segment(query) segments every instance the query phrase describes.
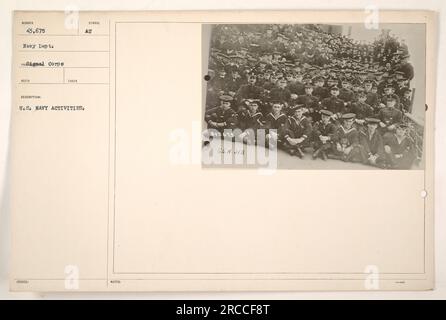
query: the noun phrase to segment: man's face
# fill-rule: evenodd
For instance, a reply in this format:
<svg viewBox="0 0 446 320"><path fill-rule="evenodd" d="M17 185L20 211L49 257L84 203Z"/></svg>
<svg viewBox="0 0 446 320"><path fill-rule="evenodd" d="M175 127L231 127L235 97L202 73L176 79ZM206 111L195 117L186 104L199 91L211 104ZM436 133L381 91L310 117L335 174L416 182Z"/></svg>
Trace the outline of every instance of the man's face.
<svg viewBox="0 0 446 320"><path fill-rule="evenodd" d="M372 84L370 83L366 83L365 85L365 89L368 91L370 91L372 87Z"/></svg>
<svg viewBox="0 0 446 320"><path fill-rule="evenodd" d="M391 108L393 108L395 105L396 101L394 99L391 99L387 100L387 106Z"/></svg>
<svg viewBox="0 0 446 320"><path fill-rule="evenodd" d="M229 108L230 106L230 102L228 101L222 101L221 104L223 108Z"/></svg>
<svg viewBox="0 0 446 320"><path fill-rule="evenodd" d="M399 137L404 137L406 133L406 130L403 128L397 127L396 130L396 135Z"/></svg>
<svg viewBox="0 0 446 320"><path fill-rule="evenodd" d="M306 87L305 89L305 93L309 95L311 95L313 91L313 88L311 87Z"/></svg>
<svg viewBox="0 0 446 320"><path fill-rule="evenodd" d="M345 89L347 89L349 86L348 82L342 82L342 87Z"/></svg>
<svg viewBox="0 0 446 320"><path fill-rule="evenodd" d="M304 110L301 108L299 108L295 110L295 115L297 118L301 118L303 116Z"/></svg>
<svg viewBox="0 0 446 320"><path fill-rule="evenodd" d="M283 89L285 88L287 83L285 82L287 81L282 80L279 82L279 86L282 90Z"/></svg>
<svg viewBox="0 0 446 320"><path fill-rule="evenodd" d="M330 121L330 116L323 114L322 113L321 118L323 123L326 124Z"/></svg>
<svg viewBox="0 0 446 320"><path fill-rule="evenodd" d="M339 95L339 90L335 89L333 90L331 90L331 91L332 96L336 96L335 97Z"/></svg>
<svg viewBox="0 0 446 320"><path fill-rule="evenodd" d="M280 113L282 109L282 105L278 103L274 103L276 104L273 104L272 109L275 114L276 114Z"/></svg>
<svg viewBox="0 0 446 320"><path fill-rule="evenodd" d="M410 97L410 92L409 91L405 91L404 94L404 98L409 99Z"/></svg>
<svg viewBox="0 0 446 320"><path fill-rule="evenodd" d="M358 97L359 102L360 102L364 103L366 100L366 96L364 95L362 95Z"/></svg>
<svg viewBox="0 0 446 320"><path fill-rule="evenodd" d="M348 119L344 120L344 126L346 129L350 129L352 126L354 121L353 117L352 119Z"/></svg>
<svg viewBox="0 0 446 320"><path fill-rule="evenodd" d="M319 79L316 83L316 86L321 87L324 85L324 81L320 80Z"/></svg>
<svg viewBox="0 0 446 320"><path fill-rule="evenodd" d="M252 85L254 85L256 82L256 78L251 76L251 77L248 78L248 83Z"/></svg>
<svg viewBox="0 0 446 320"><path fill-rule="evenodd" d="M258 108L258 104L256 103L250 103L249 107L251 112L253 113L257 112Z"/></svg>
<svg viewBox="0 0 446 320"><path fill-rule="evenodd" d="M385 94L388 95L391 93L391 89L389 88L385 88L384 91Z"/></svg>
<svg viewBox="0 0 446 320"><path fill-rule="evenodd" d="M302 75L297 75L295 79L296 81L301 82L302 82L303 78Z"/></svg>
<svg viewBox="0 0 446 320"><path fill-rule="evenodd" d="M368 123L367 126L369 133L374 133L378 125L375 123Z"/></svg>
<svg viewBox="0 0 446 320"><path fill-rule="evenodd" d="M265 80L269 80L270 78L270 74L269 73L265 73L263 77Z"/></svg>

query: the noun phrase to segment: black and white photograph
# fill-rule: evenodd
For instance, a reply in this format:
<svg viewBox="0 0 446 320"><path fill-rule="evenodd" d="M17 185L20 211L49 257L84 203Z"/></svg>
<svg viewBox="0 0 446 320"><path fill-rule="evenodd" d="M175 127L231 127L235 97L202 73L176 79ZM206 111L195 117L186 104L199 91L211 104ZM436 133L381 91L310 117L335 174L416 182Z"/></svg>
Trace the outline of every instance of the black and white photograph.
<svg viewBox="0 0 446 320"><path fill-rule="evenodd" d="M241 167L260 166L266 163L259 155L272 159L277 169L412 170L424 170L423 141L425 104L425 53L426 43L425 26L421 24L400 23L371 25L357 24L219 24L203 26L204 89L202 161L207 166Z"/></svg>

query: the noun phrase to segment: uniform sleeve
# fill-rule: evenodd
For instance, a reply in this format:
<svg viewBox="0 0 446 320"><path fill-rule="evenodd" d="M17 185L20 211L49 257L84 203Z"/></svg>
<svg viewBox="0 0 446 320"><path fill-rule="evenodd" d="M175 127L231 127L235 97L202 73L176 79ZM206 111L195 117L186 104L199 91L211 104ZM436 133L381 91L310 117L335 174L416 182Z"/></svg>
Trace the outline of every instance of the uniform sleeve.
<svg viewBox="0 0 446 320"><path fill-rule="evenodd" d="M352 134L351 139L351 144L353 145L357 145L361 142L359 141L360 139L360 135L359 131L355 130Z"/></svg>
<svg viewBox="0 0 446 320"><path fill-rule="evenodd" d="M272 125L270 116L268 114L265 118L264 116L263 122L264 120L264 127L267 129L271 129Z"/></svg>
<svg viewBox="0 0 446 320"><path fill-rule="evenodd" d="M256 128L259 129L264 129L265 127L265 117L264 119L263 115L259 115L256 119Z"/></svg>
<svg viewBox="0 0 446 320"><path fill-rule="evenodd" d="M331 124L330 127L328 134L328 135L330 138L330 140L335 140L336 138L336 126L333 124Z"/></svg>
<svg viewBox="0 0 446 320"><path fill-rule="evenodd" d="M331 140L336 143L340 141L340 134L339 130L341 129L338 128L336 129L335 129L333 134Z"/></svg>
<svg viewBox="0 0 446 320"><path fill-rule="evenodd" d="M303 135L307 137L304 138L307 139L311 137L312 129L312 127L310 121L307 119L306 118L303 124L304 130Z"/></svg>
<svg viewBox="0 0 446 320"><path fill-rule="evenodd" d="M385 122L384 115L384 113L382 109L378 112L378 118L383 122Z"/></svg>
<svg viewBox="0 0 446 320"><path fill-rule="evenodd" d="M397 114L395 118L394 119L394 123L398 123L402 122L402 112L398 110L397 109Z"/></svg>
<svg viewBox="0 0 446 320"><path fill-rule="evenodd" d="M376 139L376 154L381 158L385 156L383 140L382 136L378 133L377 132Z"/></svg>
<svg viewBox="0 0 446 320"><path fill-rule="evenodd" d="M360 144L363 148L365 153L366 153L367 157L369 156L371 152L370 149L367 139L365 135L366 134L361 133L360 134L359 138Z"/></svg>
<svg viewBox="0 0 446 320"><path fill-rule="evenodd" d="M205 120L208 124L208 122L213 120L215 115L216 109L217 108L213 108L206 111L205 116Z"/></svg>
<svg viewBox="0 0 446 320"><path fill-rule="evenodd" d="M235 99L238 103L239 102L244 98L244 90L245 92L244 88L245 88L243 84L237 91L235 94Z"/></svg>
<svg viewBox="0 0 446 320"><path fill-rule="evenodd" d="M286 121L283 129L283 134L285 139L289 137L290 137L290 134L291 136L293 132L291 123L290 119L286 119L288 120Z"/></svg>
<svg viewBox="0 0 446 320"><path fill-rule="evenodd" d="M367 108L366 106L365 116L367 117L371 117L375 116L375 112L373 107L372 106L368 106Z"/></svg>
<svg viewBox="0 0 446 320"><path fill-rule="evenodd" d="M313 139L317 139L321 134L321 131L319 129L319 124L317 121L313 127L312 133L312 137Z"/></svg>
<svg viewBox="0 0 446 320"><path fill-rule="evenodd" d="M236 127L237 121L237 114L233 111L227 118L225 122L225 128L232 129L234 129Z"/></svg>

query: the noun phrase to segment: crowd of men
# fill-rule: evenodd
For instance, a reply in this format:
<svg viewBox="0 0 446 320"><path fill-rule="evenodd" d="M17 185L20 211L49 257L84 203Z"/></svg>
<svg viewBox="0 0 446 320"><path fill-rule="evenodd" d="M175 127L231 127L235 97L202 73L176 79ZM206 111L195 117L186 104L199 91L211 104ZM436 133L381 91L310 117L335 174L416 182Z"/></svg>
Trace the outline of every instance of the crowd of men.
<svg viewBox="0 0 446 320"><path fill-rule="evenodd" d="M408 62L409 50L403 40L384 34L373 42L366 44L336 33L328 32L318 25L215 25L212 30L207 87L205 120L209 129L223 136L225 129L237 129L237 137L247 143L256 142L258 129L265 129L267 142L300 158L310 149L313 159L338 159L350 162L358 162L383 168L410 169L415 159L414 143L407 133L407 127L403 121L403 115L411 110L412 94L410 83L414 76L413 66Z"/></svg>

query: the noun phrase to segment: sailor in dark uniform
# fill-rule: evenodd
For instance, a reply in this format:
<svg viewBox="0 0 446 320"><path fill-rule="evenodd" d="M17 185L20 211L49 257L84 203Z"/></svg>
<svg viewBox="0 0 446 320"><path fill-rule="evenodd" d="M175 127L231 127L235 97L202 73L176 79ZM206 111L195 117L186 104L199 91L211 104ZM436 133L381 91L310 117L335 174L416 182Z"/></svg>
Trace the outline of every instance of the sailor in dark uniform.
<svg viewBox="0 0 446 320"><path fill-rule="evenodd" d="M303 148L308 145L312 130L311 125L309 119L304 116L304 110L302 105L298 105L295 109L294 115L289 117L286 123L284 131L284 142L283 146L286 151L291 155L295 155L301 158L305 157L302 149Z"/></svg>
<svg viewBox="0 0 446 320"><path fill-rule="evenodd" d="M339 93L339 89L336 85L330 89L330 92L331 96L322 100L321 105L322 109L328 110L335 114L338 118L346 111L345 106L346 108L346 105L344 101L338 98Z"/></svg>
<svg viewBox="0 0 446 320"><path fill-rule="evenodd" d="M240 134L239 138L244 142L248 144L254 144L256 140L257 134L257 130L264 128L263 118L263 114L259 110L259 100L249 100L245 127L244 131Z"/></svg>
<svg viewBox="0 0 446 320"><path fill-rule="evenodd" d="M407 134L407 126L404 124L398 124L394 133L388 133L383 137L384 143L384 148L387 167L393 169L411 169L413 163L415 158L415 149L414 142Z"/></svg>
<svg viewBox="0 0 446 320"><path fill-rule="evenodd" d="M239 102L243 99L260 99L263 91L262 88L256 85L256 77L253 73L248 76L248 84L242 85L239 89L235 95L236 100Z"/></svg>
<svg viewBox="0 0 446 320"><path fill-rule="evenodd" d="M283 103L280 101L273 101L272 103L271 112L265 116L265 123L264 127L266 128L266 138L269 145L273 147L281 144L284 133L285 126L288 118L283 111Z"/></svg>
<svg viewBox="0 0 446 320"><path fill-rule="evenodd" d="M367 96L365 92L360 92L358 95L358 101L351 104L349 110L351 112L355 114L356 116L356 120L355 122L359 125L363 125L365 121L365 118L374 116L374 109L370 105L366 103Z"/></svg>
<svg viewBox="0 0 446 320"><path fill-rule="evenodd" d="M394 95L389 95L386 99L386 107L382 108L378 113L378 117L380 121L379 124L381 133L383 134L389 131L395 131L395 124L401 123L402 119L402 112L395 107L396 103L396 95L392 94Z"/></svg>
<svg viewBox="0 0 446 320"><path fill-rule="evenodd" d="M336 126L331 122L332 112L327 110L321 110L321 120L315 123L313 130L313 148L314 150L313 155L313 159L320 157L324 160L328 159L327 158L327 154L333 149L333 144L334 138L336 131Z"/></svg>
<svg viewBox="0 0 446 320"><path fill-rule="evenodd" d="M366 131L360 133L360 143L364 157L367 160L364 162L370 165L379 167L383 168L385 164L385 159L383 139L380 133L377 129L380 122L380 120L376 118L366 118L367 127Z"/></svg>
<svg viewBox="0 0 446 320"><path fill-rule="evenodd" d="M303 104L306 109L308 110L308 114L311 118L313 122L321 120L320 119L320 115L319 110L320 112L319 100L317 97L312 94L313 90L313 86L310 84L306 84L305 87L305 94L303 95L298 96L297 103L298 104Z"/></svg>
<svg viewBox="0 0 446 320"><path fill-rule="evenodd" d="M231 107L232 97L228 95L220 96L221 105L210 109L206 111L205 116L205 120L209 129L213 129L212 132L221 135L223 134L225 129L234 129L236 125L237 117L236 113Z"/></svg>
<svg viewBox="0 0 446 320"><path fill-rule="evenodd" d="M355 118L355 114L351 113L346 113L341 116L342 124L338 128L334 136L334 143L333 154L328 156L330 158L339 159L348 162L364 162L362 155L361 150L359 143L359 132L354 125Z"/></svg>

